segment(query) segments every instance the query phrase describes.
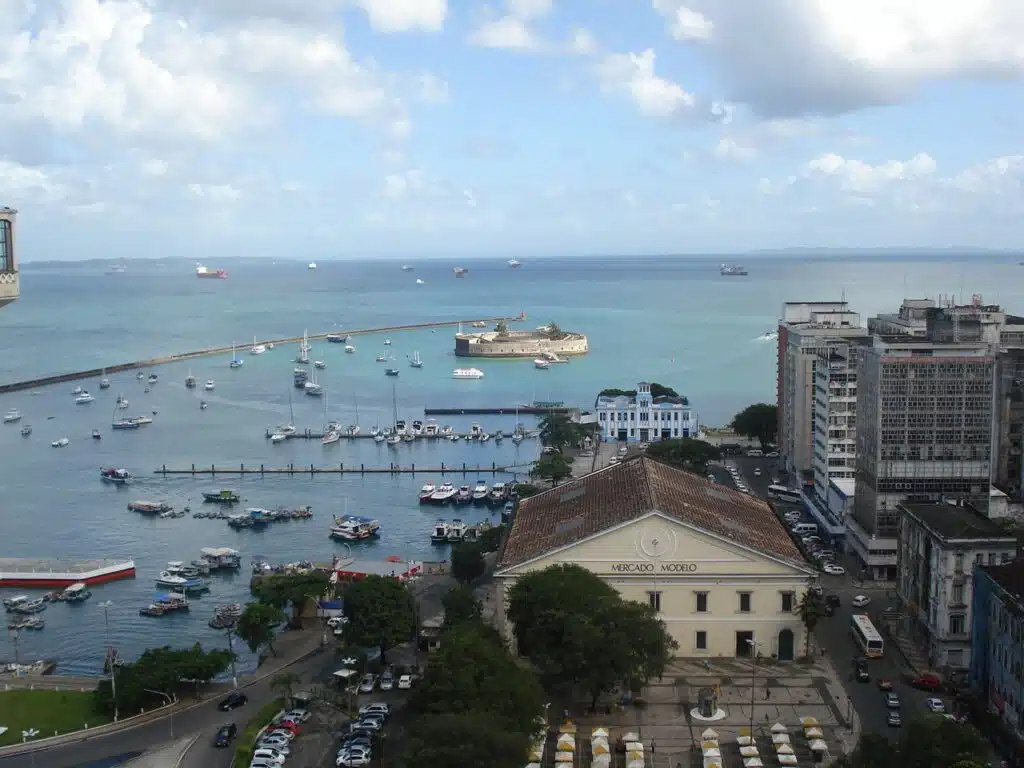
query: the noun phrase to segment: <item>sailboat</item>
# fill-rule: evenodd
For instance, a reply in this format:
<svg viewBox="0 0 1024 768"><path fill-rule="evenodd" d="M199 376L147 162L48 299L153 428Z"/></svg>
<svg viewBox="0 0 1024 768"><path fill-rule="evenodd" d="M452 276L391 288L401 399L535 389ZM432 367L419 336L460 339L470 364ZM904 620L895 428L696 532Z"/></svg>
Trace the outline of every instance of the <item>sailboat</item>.
<svg viewBox="0 0 1024 768"><path fill-rule="evenodd" d="M361 431L361 428L359 424L358 403L357 397L354 395L355 422L346 427L345 433L350 437L355 437L359 435Z"/></svg>
<svg viewBox="0 0 1024 768"><path fill-rule="evenodd" d="M275 428L271 436L271 441L277 443L285 440L292 435L296 434L297 430L294 424L294 419L293 406L291 394L289 390L289 421L287 425L280 425Z"/></svg>
<svg viewBox="0 0 1024 768"><path fill-rule="evenodd" d="M253 339L253 344L250 350L250 354L254 355L258 355L263 354L266 350L266 346L262 344L258 344L257 340L255 335Z"/></svg>
<svg viewBox="0 0 1024 768"><path fill-rule="evenodd" d="M108 388L112 385L108 378L106 378L105 368L103 367L101 376L102 376L101 380L99 384L99 389L103 390Z"/></svg>
<svg viewBox="0 0 1024 768"><path fill-rule="evenodd" d="M316 369L314 369L312 373L312 380L305 383L304 388L305 394L311 396L319 396L323 394L323 388L316 380Z"/></svg>
<svg viewBox="0 0 1024 768"><path fill-rule="evenodd" d="M299 353L295 360L296 363L308 365L310 361L309 354L311 348L308 342L308 336L306 331L304 329L303 340L299 349Z"/></svg>
<svg viewBox="0 0 1024 768"><path fill-rule="evenodd" d="M519 406L517 403L516 408L516 417L514 430L511 438L513 442L518 445L524 438L522 426L519 422Z"/></svg>
<svg viewBox="0 0 1024 768"><path fill-rule="evenodd" d="M414 351L411 359L410 360L410 366L414 368L422 368L423 366L418 350Z"/></svg>
<svg viewBox="0 0 1024 768"><path fill-rule="evenodd" d="M333 422L328 421L327 417L328 409L327 407L328 399L325 392L324 403L324 416L325 420L324 435L321 441L322 445L327 445L335 443L339 441L341 436L341 430L339 425Z"/></svg>
<svg viewBox="0 0 1024 768"><path fill-rule="evenodd" d="M118 411L123 407L127 407L127 401L120 395L119 395L114 408L112 416L112 429L117 430L132 430L139 429L140 423L137 419L123 418L118 418Z"/></svg>
<svg viewBox="0 0 1024 768"><path fill-rule="evenodd" d="M193 389L197 386L197 382L196 377L192 374L190 368L188 374L185 379L185 386L189 389Z"/></svg>
<svg viewBox="0 0 1024 768"><path fill-rule="evenodd" d="M232 358L229 365L230 368L235 369L241 368L244 364L243 360L237 357L235 344L233 342L232 347Z"/></svg>
<svg viewBox="0 0 1024 768"><path fill-rule="evenodd" d="M386 440L388 445L391 446L397 445L401 441L401 437L398 431L397 400L396 388L393 383L393 427L389 435Z"/></svg>

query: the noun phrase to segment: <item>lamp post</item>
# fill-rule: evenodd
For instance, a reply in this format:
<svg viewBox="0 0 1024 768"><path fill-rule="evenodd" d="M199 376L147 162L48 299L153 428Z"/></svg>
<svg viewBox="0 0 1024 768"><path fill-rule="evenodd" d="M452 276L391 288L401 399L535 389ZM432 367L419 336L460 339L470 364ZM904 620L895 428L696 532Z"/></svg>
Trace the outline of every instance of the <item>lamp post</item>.
<svg viewBox="0 0 1024 768"><path fill-rule="evenodd" d="M19 630L14 628L9 629L9 634L14 648L15 656L15 673L16 677L21 677L20 662L19 637Z"/></svg>
<svg viewBox="0 0 1024 768"><path fill-rule="evenodd" d="M114 721L117 722L119 713L118 710L116 686L116 660L115 656L111 651L109 632L109 609L114 605L110 599L101 603L97 606L104 610L105 642L104 664L109 657L110 669L111 690L114 709Z"/></svg>
<svg viewBox="0 0 1024 768"><path fill-rule="evenodd" d="M751 638L746 641L750 648L751 654L751 685L750 738L754 739L754 712L756 688L756 662L760 644Z"/></svg>
<svg viewBox="0 0 1024 768"><path fill-rule="evenodd" d="M233 649L234 622L231 625L226 628L226 632L229 649L231 656L232 680L234 689L238 689L238 682L235 655Z"/></svg>
<svg viewBox="0 0 1024 768"><path fill-rule="evenodd" d="M174 704L175 700L171 695L157 690L149 689L142 689L145 691L163 697L169 707ZM173 709L170 709L169 716L170 738L174 740L173 715Z"/></svg>

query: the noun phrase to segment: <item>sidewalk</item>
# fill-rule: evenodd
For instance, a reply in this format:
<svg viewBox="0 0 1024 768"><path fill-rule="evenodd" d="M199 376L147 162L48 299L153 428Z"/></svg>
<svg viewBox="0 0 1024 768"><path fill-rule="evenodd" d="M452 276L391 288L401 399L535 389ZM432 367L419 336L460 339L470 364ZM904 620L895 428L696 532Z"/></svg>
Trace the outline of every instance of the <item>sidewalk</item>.
<svg viewBox="0 0 1024 768"><path fill-rule="evenodd" d="M177 768L189 750L196 742L199 737L195 735L191 735L156 750L147 753L136 759L124 764L124 768Z"/></svg>

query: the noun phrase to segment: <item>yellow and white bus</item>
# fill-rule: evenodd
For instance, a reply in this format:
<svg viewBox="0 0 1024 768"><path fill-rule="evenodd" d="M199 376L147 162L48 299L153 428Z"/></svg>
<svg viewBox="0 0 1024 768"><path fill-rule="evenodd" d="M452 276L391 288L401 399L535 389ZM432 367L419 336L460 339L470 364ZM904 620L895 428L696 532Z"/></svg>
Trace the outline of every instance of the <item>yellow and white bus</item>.
<svg viewBox="0 0 1024 768"><path fill-rule="evenodd" d="M882 658L884 649L883 638L870 620L867 615L854 614L851 621L851 632L855 640L861 649L864 656L871 658Z"/></svg>

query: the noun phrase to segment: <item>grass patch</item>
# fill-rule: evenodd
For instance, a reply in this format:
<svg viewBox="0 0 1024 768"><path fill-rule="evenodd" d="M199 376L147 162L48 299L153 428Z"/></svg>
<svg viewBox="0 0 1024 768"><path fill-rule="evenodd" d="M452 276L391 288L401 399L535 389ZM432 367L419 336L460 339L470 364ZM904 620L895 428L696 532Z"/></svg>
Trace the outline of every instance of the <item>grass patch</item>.
<svg viewBox="0 0 1024 768"><path fill-rule="evenodd" d="M0 693L0 725L10 729L0 736L0 746L20 743L22 730L36 729L40 732L37 738L53 737L55 731L61 734L79 730L86 726L93 727L111 722L112 718L95 710L93 692L38 690L13 690Z"/></svg>
<svg viewBox="0 0 1024 768"><path fill-rule="evenodd" d="M239 739L236 751L236 765L246 766L251 762L254 743L260 730L269 723L276 714L285 708L285 702L283 697L274 700L263 707L253 717L248 720L245 728Z"/></svg>

